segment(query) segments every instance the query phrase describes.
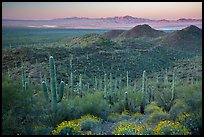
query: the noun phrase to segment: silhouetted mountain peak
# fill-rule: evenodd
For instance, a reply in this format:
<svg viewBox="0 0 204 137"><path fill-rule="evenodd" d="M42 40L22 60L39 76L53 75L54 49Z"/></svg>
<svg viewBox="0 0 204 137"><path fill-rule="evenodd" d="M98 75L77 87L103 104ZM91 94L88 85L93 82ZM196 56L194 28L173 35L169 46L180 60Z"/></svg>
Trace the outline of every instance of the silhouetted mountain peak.
<svg viewBox="0 0 204 137"><path fill-rule="evenodd" d="M153 30L149 25L145 24L141 25L138 25L131 29L141 30L139 29L144 30Z"/></svg>
<svg viewBox="0 0 204 137"><path fill-rule="evenodd" d="M138 25L131 29L122 33L120 36L120 37L131 38L141 38L139 37L148 38L153 38L158 37L166 34L165 33L165 32L153 29L153 28L146 24L142 24L144 25Z"/></svg>
<svg viewBox="0 0 204 137"><path fill-rule="evenodd" d="M186 31L191 31L189 32L201 31L201 29L196 26L192 25L189 26L181 30Z"/></svg>

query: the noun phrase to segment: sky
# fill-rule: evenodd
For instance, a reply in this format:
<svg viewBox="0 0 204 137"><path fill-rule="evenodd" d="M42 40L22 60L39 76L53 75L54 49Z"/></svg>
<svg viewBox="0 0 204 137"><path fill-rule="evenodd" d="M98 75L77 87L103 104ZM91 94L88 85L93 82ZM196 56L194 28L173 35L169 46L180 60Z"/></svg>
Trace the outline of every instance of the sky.
<svg viewBox="0 0 204 137"><path fill-rule="evenodd" d="M24 20L29 19L36 20L40 19L43 20L59 18L76 17L82 17L97 18L106 17L125 16L127 15L140 18L157 19L164 19L175 20L181 18L187 18L202 19L202 2L2 2L2 19L22 19Z"/></svg>

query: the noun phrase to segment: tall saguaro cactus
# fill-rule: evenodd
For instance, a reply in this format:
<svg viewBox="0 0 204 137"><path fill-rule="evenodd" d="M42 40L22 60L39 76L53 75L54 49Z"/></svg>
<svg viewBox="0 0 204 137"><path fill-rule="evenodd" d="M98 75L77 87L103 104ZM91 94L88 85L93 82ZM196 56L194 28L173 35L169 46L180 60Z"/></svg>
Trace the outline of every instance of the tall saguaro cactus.
<svg viewBox="0 0 204 137"><path fill-rule="evenodd" d="M82 96L82 75L80 73L79 78L79 92L81 98Z"/></svg>
<svg viewBox="0 0 204 137"><path fill-rule="evenodd" d="M109 92L109 102L112 103L113 103L113 95L112 82L112 73L110 73L109 86L110 91Z"/></svg>
<svg viewBox="0 0 204 137"><path fill-rule="evenodd" d="M51 95L52 95L51 100L49 98L48 93L48 89L45 81L42 82L42 86L44 93L44 95L47 101L52 101L51 102L51 107L54 113L57 111L57 103L61 102L63 96L64 88L64 83L65 85L64 81L61 81L60 83L59 94L57 99L57 92L56 94L57 89L56 82L56 71L54 59L51 55L49 59L50 75L50 79Z"/></svg>
<svg viewBox="0 0 204 137"><path fill-rule="evenodd" d="M119 89L119 96L121 96L122 84L122 74L120 74L118 85Z"/></svg>
<svg viewBox="0 0 204 137"><path fill-rule="evenodd" d="M129 110L128 103L128 92L125 92L125 110Z"/></svg>
<svg viewBox="0 0 204 137"><path fill-rule="evenodd" d="M71 71L70 78L70 85L71 89L70 96L74 95L73 94L73 73Z"/></svg>
<svg viewBox="0 0 204 137"><path fill-rule="evenodd" d="M142 95L141 108L141 113L144 114L144 108L146 104L146 99L147 89L146 76L146 72L144 69L142 79Z"/></svg>
<svg viewBox="0 0 204 137"><path fill-rule="evenodd" d="M25 89L26 83L26 77L25 68L25 64L23 64L22 67L22 85L23 89Z"/></svg>
<svg viewBox="0 0 204 137"><path fill-rule="evenodd" d="M108 94L107 93L107 76L105 72L104 77L104 99L107 99Z"/></svg>
<svg viewBox="0 0 204 137"><path fill-rule="evenodd" d="M73 93L73 64L72 66L73 59L73 55L71 55L70 58L70 72L71 70L70 75L70 86L71 90L70 95L71 97Z"/></svg>
<svg viewBox="0 0 204 137"><path fill-rule="evenodd" d="M164 78L164 90L166 91L168 83L168 72L166 68Z"/></svg>
<svg viewBox="0 0 204 137"><path fill-rule="evenodd" d="M127 79L127 90L128 92L129 85L129 81L128 74L128 70L127 72L127 77L126 75Z"/></svg>
<svg viewBox="0 0 204 137"><path fill-rule="evenodd" d="M94 79L95 83L95 88L94 88L96 92L98 87L97 77L95 75Z"/></svg>
<svg viewBox="0 0 204 137"><path fill-rule="evenodd" d="M175 96L175 73L173 72L172 85L172 94L171 101L173 101Z"/></svg>

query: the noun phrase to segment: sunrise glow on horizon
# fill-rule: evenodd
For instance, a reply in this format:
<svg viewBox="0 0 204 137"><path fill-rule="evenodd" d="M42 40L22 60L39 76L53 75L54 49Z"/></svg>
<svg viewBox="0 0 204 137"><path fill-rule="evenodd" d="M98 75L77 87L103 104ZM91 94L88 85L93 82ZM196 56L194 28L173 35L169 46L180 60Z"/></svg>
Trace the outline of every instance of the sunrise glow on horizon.
<svg viewBox="0 0 204 137"><path fill-rule="evenodd" d="M175 20L181 18L185 18L202 19L202 2L2 2L2 19L29 19L33 20L42 19L42 20L59 18L76 17L83 17L96 18L122 16L126 16L126 15L140 18L157 19L166 19Z"/></svg>

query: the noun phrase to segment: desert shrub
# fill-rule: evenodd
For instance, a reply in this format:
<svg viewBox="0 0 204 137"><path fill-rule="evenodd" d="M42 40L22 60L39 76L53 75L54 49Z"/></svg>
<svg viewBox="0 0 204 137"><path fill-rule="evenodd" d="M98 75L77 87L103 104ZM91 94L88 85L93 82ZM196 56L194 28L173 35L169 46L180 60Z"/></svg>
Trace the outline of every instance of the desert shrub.
<svg viewBox="0 0 204 137"><path fill-rule="evenodd" d="M97 127L99 123L99 122L92 119L86 119L80 122L80 123L82 130L90 130L94 128L98 128Z"/></svg>
<svg viewBox="0 0 204 137"><path fill-rule="evenodd" d="M124 110L125 104L124 105L125 101L124 100L120 100L120 101L115 103L111 106L111 110L114 112L120 113Z"/></svg>
<svg viewBox="0 0 204 137"><path fill-rule="evenodd" d="M173 122L166 120L164 121L160 121L158 125L155 127L153 131L155 135L187 135L191 134L186 127L182 125L178 122Z"/></svg>
<svg viewBox="0 0 204 137"><path fill-rule="evenodd" d="M138 124L135 129L136 135L152 135L153 133L153 129L149 127L147 123L142 123L144 124Z"/></svg>
<svg viewBox="0 0 204 137"><path fill-rule="evenodd" d="M186 84L183 86L179 86L176 90L178 100L179 99L183 101L186 105L185 107L186 111L184 112L190 112L188 113L193 112L191 113L195 112L195 113L200 111L201 109L202 111L202 86L200 81L198 84L192 84L190 85Z"/></svg>
<svg viewBox="0 0 204 137"><path fill-rule="evenodd" d="M129 111L128 110L124 110L121 114L120 116L119 114L119 119L122 120L127 120L132 117L131 116L131 115Z"/></svg>
<svg viewBox="0 0 204 137"><path fill-rule="evenodd" d="M22 86L20 82L18 81L13 80L6 78L8 77L3 76L2 81L2 123L3 127L2 130L2 134L12 135L21 134L32 134L32 131L28 129L31 125L31 118L30 116L32 108L31 95L29 91L30 90L24 91L22 90ZM26 95L25 93L26 91Z"/></svg>
<svg viewBox="0 0 204 137"><path fill-rule="evenodd" d="M112 113L107 116L107 120L113 122L117 121L120 115L118 114L120 113L114 112L116 113Z"/></svg>
<svg viewBox="0 0 204 137"><path fill-rule="evenodd" d="M137 112L138 113L134 113L131 115L134 119L138 120L136 119L141 120L144 118L144 114L139 113Z"/></svg>
<svg viewBox="0 0 204 137"><path fill-rule="evenodd" d="M80 123L82 130L89 130L96 129L101 125L102 119L99 118L92 115L85 115L87 116L82 116L80 120Z"/></svg>
<svg viewBox="0 0 204 137"><path fill-rule="evenodd" d="M158 107L155 103L151 103L151 104L147 106L145 110L145 114L150 114L156 111L162 111L162 108Z"/></svg>
<svg viewBox="0 0 204 137"><path fill-rule="evenodd" d="M135 135L135 131L136 123L130 122L120 122L116 123L116 124L113 131L112 132L113 135Z"/></svg>
<svg viewBox="0 0 204 137"><path fill-rule="evenodd" d="M35 135L49 135L52 130L52 128L50 127L44 126L46 125L38 125L34 127L34 131Z"/></svg>
<svg viewBox="0 0 204 137"><path fill-rule="evenodd" d="M72 120L70 119L81 118L79 117L83 115L83 109L81 105L80 106L81 100L80 100L81 98L79 97L75 97L74 99L70 99L70 100L67 99L62 101L62 106L63 106L65 107L61 107L63 111L64 108L64 112L66 113L66 120ZM71 112L73 113L70 113Z"/></svg>
<svg viewBox="0 0 204 137"><path fill-rule="evenodd" d="M112 130L112 134L117 135L149 135L153 134L153 130L149 127L147 123L139 124L134 123L136 122L120 122L116 123L116 124L113 131Z"/></svg>
<svg viewBox="0 0 204 137"><path fill-rule="evenodd" d="M78 96L72 99L66 99L62 101L62 108L61 106L62 111L66 111L62 113L66 113L66 120L74 119L76 118L80 118L82 115L91 114L102 118L105 119L107 118L108 114L110 114L110 111L108 103L104 100L102 96L102 92L96 92L92 94L91 93L81 98L79 97ZM73 113L70 113L71 112Z"/></svg>
<svg viewBox="0 0 204 137"><path fill-rule="evenodd" d="M140 91L135 91L134 87L132 86L130 86L128 92L128 106L130 111L133 112L140 112L140 111L139 107L142 101L141 98L142 100L142 92ZM125 90L126 92L126 89Z"/></svg>
<svg viewBox="0 0 204 137"><path fill-rule="evenodd" d="M176 98L175 103L172 107L169 112L170 116L171 119L174 120L176 119L178 115L184 113L182 112L186 112L186 107L187 107L185 102L183 100L177 99Z"/></svg>
<svg viewBox="0 0 204 137"><path fill-rule="evenodd" d="M20 126L20 124L18 124L17 118L12 114L14 113L11 109L10 111L4 112L2 115L2 135L13 135L21 133L21 128L19 128L23 126Z"/></svg>
<svg viewBox="0 0 204 137"><path fill-rule="evenodd" d="M64 121L58 125L57 126L51 133L54 135L80 135L81 128L79 123L75 120L72 120L68 121Z"/></svg>
<svg viewBox="0 0 204 137"><path fill-rule="evenodd" d="M102 119L93 115L88 114L90 115L81 116L81 118L68 121L63 121L62 123L58 124L56 128L51 132L54 135L80 135L82 132L82 130L93 130L93 128L96 128L101 124L102 120Z"/></svg>
<svg viewBox="0 0 204 137"><path fill-rule="evenodd" d="M103 95L102 92L96 92L92 94L89 94L86 96L82 98L81 98L80 102L81 102L80 104L82 108L83 112L83 115L90 114L92 114L99 117L103 118L103 119L107 117L107 116L110 112L109 108L109 104L103 99Z"/></svg>
<svg viewBox="0 0 204 137"><path fill-rule="evenodd" d="M185 112L187 113L191 113L200 114L202 109L202 87L201 83L197 83L199 84L194 84L190 85L186 84L182 86L179 86L176 90L177 95L177 99L175 100L174 104L170 110L169 112L170 114L171 119L176 120L176 118L180 115Z"/></svg>
<svg viewBox="0 0 204 137"><path fill-rule="evenodd" d="M183 112L185 113L183 113L179 115L178 116L176 120L178 122L185 126L192 134L193 135L201 135L202 133L202 116L201 114L189 113Z"/></svg>
<svg viewBox="0 0 204 137"><path fill-rule="evenodd" d="M169 119L169 114L167 112L161 111L154 111L154 112L150 114L148 118L148 122L155 123L156 121L156 123L162 120L166 120Z"/></svg>

